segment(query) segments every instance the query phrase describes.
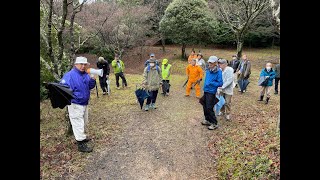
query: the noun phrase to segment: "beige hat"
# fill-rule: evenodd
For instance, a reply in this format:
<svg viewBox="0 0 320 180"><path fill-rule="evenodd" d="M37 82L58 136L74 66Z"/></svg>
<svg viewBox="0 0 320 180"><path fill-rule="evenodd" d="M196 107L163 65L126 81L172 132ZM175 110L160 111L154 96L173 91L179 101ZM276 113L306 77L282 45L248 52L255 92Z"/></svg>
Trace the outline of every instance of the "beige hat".
<svg viewBox="0 0 320 180"><path fill-rule="evenodd" d="M105 59L103 57L99 57L98 59L99 61L103 61Z"/></svg>
<svg viewBox="0 0 320 180"><path fill-rule="evenodd" d="M87 58L85 57L79 56L81 57L77 57L76 60L74 64L90 64L87 60Z"/></svg>

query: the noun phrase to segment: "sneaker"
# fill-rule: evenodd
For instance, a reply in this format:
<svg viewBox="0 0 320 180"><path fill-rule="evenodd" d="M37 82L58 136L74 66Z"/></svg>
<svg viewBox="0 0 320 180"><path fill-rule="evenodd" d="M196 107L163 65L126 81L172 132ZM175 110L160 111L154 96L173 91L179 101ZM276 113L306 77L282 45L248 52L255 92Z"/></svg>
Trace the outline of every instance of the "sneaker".
<svg viewBox="0 0 320 180"><path fill-rule="evenodd" d="M216 124L212 124L209 126L208 127L209 130L213 130L218 128L218 125Z"/></svg>
<svg viewBox="0 0 320 180"><path fill-rule="evenodd" d="M91 147L87 146L86 142L81 141L79 142L78 143L78 151L81 152L88 152L88 153L92 152L93 149Z"/></svg>
<svg viewBox="0 0 320 180"><path fill-rule="evenodd" d="M278 92L274 92L274 94L278 94Z"/></svg>
<svg viewBox="0 0 320 180"><path fill-rule="evenodd" d="M246 90L243 90L243 92L246 92Z"/></svg>
<svg viewBox="0 0 320 180"><path fill-rule="evenodd" d="M169 96L169 93L166 93L167 96Z"/></svg>
<svg viewBox="0 0 320 180"><path fill-rule="evenodd" d="M224 113L220 111L217 116L221 116L225 114Z"/></svg>
<svg viewBox="0 0 320 180"><path fill-rule="evenodd" d="M238 92L242 92L240 88L238 91Z"/></svg>
<svg viewBox="0 0 320 180"><path fill-rule="evenodd" d="M103 95L106 95L106 92L103 92Z"/></svg>
<svg viewBox="0 0 320 180"><path fill-rule="evenodd" d="M157 109L157 106L156 108L155 103L151 103L151 108L153 109Z"/></svg>
<svg viewBox="0 0 320 180"><path fill-rule="evenodd" d="M213 124L208 121L204 119L201 123L203 125L204 125L211 126L209 125Z"/></svg>
<svg viewBox="0 0 320 180"><path fill-rule="evenodd" d="M190 96L186 94L185 97L189 97Z"/></svg>
<svg viewBox="0 0 320 180"><path fill-rule="evenodd" d="M120 90L120 87L117 87L118 90Z"/></svg>
<svg viewBox="0 0 320 180"><path fill-rule="evenodd" d="M145 107L145 111L148 111L149 109L149 105L146 105Z"/></svg>
<svg viewBox="0 0 320 180"><path fill-rule="evenodd" d="M201 99L201 97L199 96L195 97L198 99Z"/></svg>
<svg viewBox="0 0 320 180"><path fill-rule="evenodd" d="M230 120L230 115L229 114L225 116L226 120Z"/></svg>

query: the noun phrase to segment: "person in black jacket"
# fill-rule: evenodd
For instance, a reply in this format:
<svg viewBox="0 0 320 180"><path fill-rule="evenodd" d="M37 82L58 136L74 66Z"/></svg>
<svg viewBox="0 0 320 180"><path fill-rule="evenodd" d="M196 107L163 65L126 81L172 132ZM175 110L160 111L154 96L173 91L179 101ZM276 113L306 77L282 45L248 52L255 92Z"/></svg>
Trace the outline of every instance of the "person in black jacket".
<svg viewBox="0 0 320 180"><path fill-rule="evenodd" d="M274 94L278 94L278 86L280 79L280 63L276 65L275 68L275 75L276 73L275 80L275 90Z"/></svg>
<svg viewBox="0 0 320 180"><path fill-rule="evenodd" d="M236 88L238 86L237 81L237 76L236 71L240 63L240 61L237 57L237 55L233 55L232 58L232 60L230 62L230 68L231 66L234 70L234 84Z"/></svg>
<svg viewBox="0 0 320 180"><path fill-rule="evenodd" d="M99 69L103 69L103 75L101 78L99 75L99 78L100 86L103 92L103 95L105 95L107 91L106 88L108 86L106 82L107 79L109 75L110 71L109 65L108 61L103 58L104 57L99 57L97 63L97 68Z"/></svg>

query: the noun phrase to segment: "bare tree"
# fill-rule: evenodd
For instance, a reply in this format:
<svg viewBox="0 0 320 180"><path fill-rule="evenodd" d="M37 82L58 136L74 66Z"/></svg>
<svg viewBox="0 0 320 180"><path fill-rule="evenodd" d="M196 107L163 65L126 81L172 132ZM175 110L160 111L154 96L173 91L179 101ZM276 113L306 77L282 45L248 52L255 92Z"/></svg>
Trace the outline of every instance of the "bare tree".
<svg viewBox="0 0 320 180"><path fill-rule="evenodd" d="M278 3L277 0L270 0L270 4L272 9L272 14L277 26L279 34L280 34L280 0L278 0Z"/></svg>
<svg viewBox="0 0 320 180"><path fill-rule="evenodd" d="M230 29L234 34L236 39L237 45L237 55L239 59L242 54L242 50L243 46L244 38L250 27L257 17L269 7L269 3L268 0L240 0L236 1L232 0L211 0L210 2L219 18L221 20L226 24L227 24Z"/></svg>
<svg viewBox="0 0 320 180"><path fill-rule="evenodd" d="M79 24L87 30L88 34L95 35L95 41L96 39L95 45L102 49L106 49L110 52L114 52L119 54L120 56L124 53L126 49L136 46L143 45L145 41L147 32L150 28L148 23L145 23L151 12L151 7L141 5L137 6L133 6L125 4L121 4L102 2L97 2L91 4L87 6L85 10L79 13Z"/></svg>
<svg viewBox="0 0 320 180"><path fill-rule="evenodd" d="M47 55L49 59L50 63L46 62L43 58L40 58L41 62L45 63L46 66L50 71L56 80L59 80L64 72L61 68L62 66L62 60L64 53L64 48L63 33L65 29L65 24L68 12L68 4L67 0L63 0L62 3L62 17L58 19L58 16L54 14L54 0L48 0L50 1L42 2L43 3L47 3L47 9L48 13L47 22L47 26L46 30L42 30L40 34L42 38L46 43L47 48ZM52 33L53 27L57 34L58 53L55 53L53 42L54 37ZM60 23L56 23L56 21L59 21L60 19ZM59 27L56 27L55 24L58 24ZM42 32L46 31L46 33Z"/></svg>
<svg viewBox="0 0 320 180"><path fill-rule="evenodd" d="M73 62L75 59L76 50L75 46L74 33L74 23L76 14L80 12L81 11L84 4L87 0L83 0L81 4L77 0L76 3L72 3L72 13L70 19L69 33L70 37L70 55L69 53L70 61L69 66L72 67Z"/></svg>

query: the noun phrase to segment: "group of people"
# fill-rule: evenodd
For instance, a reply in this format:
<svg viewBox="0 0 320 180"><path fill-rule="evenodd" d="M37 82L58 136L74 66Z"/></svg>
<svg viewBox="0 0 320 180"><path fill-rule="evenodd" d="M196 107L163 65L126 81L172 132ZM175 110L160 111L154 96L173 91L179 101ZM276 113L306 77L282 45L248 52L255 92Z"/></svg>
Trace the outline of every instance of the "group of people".
<svg viewBox="0 0 320 180"><path fill-rule="evenodd" d="M240 60L233 56L233 60L229 62L225 59L220 59L216 56L210 56L207 63L203 60L202 54L197 54L193 51L188 59L189 63L186 68L186 74L188 78L185 96L190 96L190 91L194 88L196 92L196 96L203 107L204 118L201 124L208 126L209 131L218 128L217 116L225 115L226 120L230 120L231 105L231 101L233 94L233 89L241 79L248 79L251 73L251 63L247 59L245 53ZM91 139L87 138L85 131L88 120L88 103L90 96L90 90L96 86L96 81L95 76L90 76L86 71L90 64L86 57L77 57L74 64L74 68L65 74L61 80L60 83L68 86L73 92L74 97L71 101L71 105L67 105L70 120L75 138L80 152L91 152L92 148L87 144ZM160 66L159 61L155 59L155 54L151 53L149 59L145 61L145 66L143 76L142 85L150 95L147 99L144 111L157 108L155 104L160 86L165 83L170 84L171 76L171 65L167 59L163 59ZM280 79L280 65L279 63L273 71L271 63L267 63L265 68L261 71L260 76L264 76L268 81L261 89L259 101L262 101L266 92L266 105L269 101L270 97L270 91L272 83L275 78L275 94L278 94L278 83ZM128 86L124 74L124 64L117 54L115 58L112 62L112 67L115 73L117 90L119 87L119 78L122 78L124 86ZM97 67L104 70L103 76L98 78L104 94L106 94L106 80L109 76L110 72L109 64L103 57L99 57L97 63ZM214 111L214 107L217 102L217 96L221 96L225 99L225 103L218 114ZM203 95L201 98L200 83L204 78ZM169 87L163 94L169 96ZM243 93L247 89L239 89Z"/></svg>

